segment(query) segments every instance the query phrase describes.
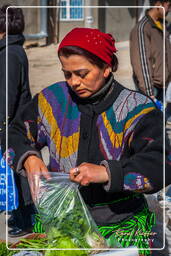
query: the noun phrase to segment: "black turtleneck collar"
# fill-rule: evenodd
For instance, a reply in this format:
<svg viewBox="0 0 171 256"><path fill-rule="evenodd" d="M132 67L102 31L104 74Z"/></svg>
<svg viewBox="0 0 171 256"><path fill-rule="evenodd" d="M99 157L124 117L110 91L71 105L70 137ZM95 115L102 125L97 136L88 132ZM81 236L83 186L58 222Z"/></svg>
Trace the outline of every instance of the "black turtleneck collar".
<svg viewBox="0 0 171 256"><path fill-rule="evenodd" d="M116 99L123 88L123 86L119 84L116 80L115 81L112 73L111 73L105 84L100 90L90 97L86 99L85 98L83 99L79 97L69 88L72 99L72 100L76 102L80 111L81 112L86 114L92 116L94 113L99 114L103 112L111 106Z"/></svg>
<svg viewBox="0 0 171 256"><path fill-rule="evenodd" d="M89 103L95 104L96 105L101 101L105 99L105 96L106 98L112 86L113 81L114 79L112 74L110 74L110 75L107 79L105 85L98 91L87 99L83 99L81 100L85 100Z"/></svg>

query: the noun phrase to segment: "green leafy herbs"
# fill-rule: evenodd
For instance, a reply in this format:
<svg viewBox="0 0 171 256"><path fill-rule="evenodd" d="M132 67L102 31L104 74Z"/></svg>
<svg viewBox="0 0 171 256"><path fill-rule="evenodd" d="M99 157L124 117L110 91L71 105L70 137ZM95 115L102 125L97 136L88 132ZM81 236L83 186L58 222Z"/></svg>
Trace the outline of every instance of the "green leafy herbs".
<svg viewBox="0 0 171 256"><path fill-rule="evenodd" d="M92 248L104 248L106 245L103 238L98 232L97 227L92 218L79 192L78 187L74 184L70 182L58 182L52 179L53 180L47 181L45 180L41 181L41 184L38 197L36 204L39 216L39 220L42 224L43 229L46 235L45 237L38 237L34 239L22 239L20 244L17 246L20 248L37 248L47 256L86 256L90 255ZM50 250L44 251L40 248L45 248L52 249L56 248L60 249L66 249L68 250ZM74 249L74 251L70 250L67 249ZM81 250L84 248L85 250Z"/></svg>
<svg viewBox="0 0 171 256"><path fill-rule="evenodd" d="M0 256L11 256L17 253L17 251L11 250L10 250L6 247L6 243L4 242L0 242Z"/></svg>
<svg viewBox="0 0 171 256"><path fill-rule="evenodd" d="M38 237L40 238L29 239L25 238L21 239L19 243L15 246L18 248L29 248L27 249L31 248L36 249L46 248L47 246L47 242L48 242L47 238L42 238Z"/></svg>
<svg viewBox="0 0 171 256"><path fill-rule="evenodd" d="M41 250L41 249L45 248L49 249L58 248L65 248L78 249L77 247L72 240L68 237L62 237L61 235L55 240L52 241L54 242L50 242L49 243L48 238L30 239L21 239L20 243L17 246L17 248L23 248L27 249L29 248L36 249L40 249L41 253L42 253L46 256L88 256L89 254L87 251L83 250Z"/></svg>
<svg viewBox="0 0 171 256"><path fill-rule="evenodd" d="M97 230L96 225L91 216L82 198L76 185L70 182L55 183L51 182L53 183L48 184L48 189L44 192L39 199L37 206L38 211L45 231L51 245L54 241L58 241L57 248L73 248L74 245L76 249L77 248L104 248L105 246L104 238L101 237ZM61 243L62 240L68 242L64 243Z"/></svg>

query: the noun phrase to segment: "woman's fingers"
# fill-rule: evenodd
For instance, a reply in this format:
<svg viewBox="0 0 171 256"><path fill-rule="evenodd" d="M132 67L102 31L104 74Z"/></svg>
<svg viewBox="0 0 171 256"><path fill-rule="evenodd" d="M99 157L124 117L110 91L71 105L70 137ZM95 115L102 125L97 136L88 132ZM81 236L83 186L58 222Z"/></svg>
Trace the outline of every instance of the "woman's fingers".
<svg viewBox="0 0 171 256"><path fill-rule="evenodd" d="M79 183L83 186L87 186L91 183L85 180L83 180Z"/></svg>
<svg viewBox="0 0 171 256"><path fill-rule="evenodd" d="M44 177L44 178L48 180L49 179L51 178L50 174L47 168L43 162L43 165L41 167L41 173Z"/></svg>
<svg viewBox="0 0 171 256"><path fill-rule="evenodd" d="M85 179L81 173L80 172L79 168L77 167L75 168L73 168L70 172L70 179L75 182L78 183L83 186L87 186L89 185L89 181Z"/></svg>
<svg viewBox="0 0 171 256"><path fill-rule="evenodd" d="M85 186L89 185L91 183L104 183L108 181L109 179L108 173L107 172L106 167L99 165L92 164L90 163L86 163L84 162L77 167L70 170L70 179L73 181Z"/></svg>
<svg viewBox="0 0 171 256"><path fill-rule="evenodd" d="M80 173L80 171L78 167L70 169L69 176L70 174L70 179L74 181L77 175L78 176Z"/></svg>
<svg viewBox="0 0 171 256"><path fill-rule="evenodd" d="M25 160L24 165L27 175L30 187L33 200L35 201L39 192L39 188L40 176L42 176L46 179L50 179L50 174L46 166L42 160L36 156L30 156Z"/></svg>
<svg viewBox="0 0 171 256"><path fill-rule="evenodd" d="M31 176L35 174L39 175L39 174L44 176L45 178L49 179L50 177L49 171L48 170L46 166L42 160L36 156L30 156L25 160L24 165L25 169L29 177L30 176Z"/></svg>

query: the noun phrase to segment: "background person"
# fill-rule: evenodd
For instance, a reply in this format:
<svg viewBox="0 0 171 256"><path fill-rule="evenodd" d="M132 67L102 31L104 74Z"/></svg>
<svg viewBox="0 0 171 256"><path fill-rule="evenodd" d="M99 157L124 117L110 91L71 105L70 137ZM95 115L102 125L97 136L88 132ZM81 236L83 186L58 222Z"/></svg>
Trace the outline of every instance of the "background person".
<svg viewBox="0 0 171 256"><path fill-rule="evenodd" d="M146 14L136 25L131 32L130 37L130 55L133 72L133 76L137 89L154 99L156 99L163 102L163 89L165 85L166 89L169 82L171 80L171 45L169 39L169 32L165 31L166 38L163 38L163 23L164 13L163 8L164 8L166 16L170 9L171 1L167 0L155 1L157 0L151 0L150 3L151 6L156 6L155 8L151 8L147 10ZM165 46L165 83L164 85L163 78L164 65L163 60L163 43L166 42ZM159 6L164 7L162 8L156 8Z"/></svg>
<svg viewBox="0 0 171 256"><path fill-rule="evenodd" d="M163 185L162 124L162 114L151 99L140 93L126 89L114 79L112 72L117 70L118 62L116 55L115 41L110 34L102 33L98 29L80 28L75 28L64 37L58 49L58 53L66 81L56 83L46 88L35 96L16 117L9 129L9 152L12 157L10 165L21 175L27 175L34 195L34 183L33 176L35 172L43 175L47 178L50 177L50 172L65 172L70 174L70 179L80 184L80 191L101 233L107 240L109 244L114 246L112 241L116 240L124 247L134 245L140 248L150 247L151 236L143 237L137 236L137 230L141 233L145 231L151 232L154 222L154 214L150 212L145 199L142 193L154 193L161 189ZM39 152L44 146L48 146L50 155L48 168L44 165ZM127 235L132 231L132 238L130 241ZM150 255L149 249L141 254ZM166 141L166 158L168 154L168 147ZM170 182L168 175L165 182ZM17 140L21 140L18 146Z"/></svg>
<svg viewBox="0 0 171 256"><path fill-rule="evenodd" d="M23 35L24 27L25 26L23 13L21 8L9 8L8 11L8 122L9 126L19 110L27 103L31 100L31 96L29 84L28 65L28 60L25 52L23 48L23 44L25 40ZM23 195L23 192L27 198L31 198L29 195L29 187L26 178L20 176L15 173L15 179L19 194L19 209L12 211L12 216L9 220L9 224L13 229L9 231L9 236L19 236L27 233L26 230L30 229L31 225L31 212L33 211L31 206L25 206ZM6 128L6 48L6 10L9 5L5 5L0 8L0 90L1 94L0 103L0 142L2 135ZM5 140L3 145L5 147Z"/></svg>

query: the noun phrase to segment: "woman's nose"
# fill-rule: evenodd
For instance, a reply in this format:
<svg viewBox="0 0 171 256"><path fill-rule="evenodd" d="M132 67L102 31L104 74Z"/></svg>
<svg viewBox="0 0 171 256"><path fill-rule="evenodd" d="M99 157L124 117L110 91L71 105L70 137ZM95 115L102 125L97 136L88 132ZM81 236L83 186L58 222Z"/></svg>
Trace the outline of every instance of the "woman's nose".
<svg viewBox="0 0 171 256"><path fill-rule="evenodd" d="M71 80L70 81L71 87L74 87L80 85L80 78L76 75L72 74Z"/></svg>

